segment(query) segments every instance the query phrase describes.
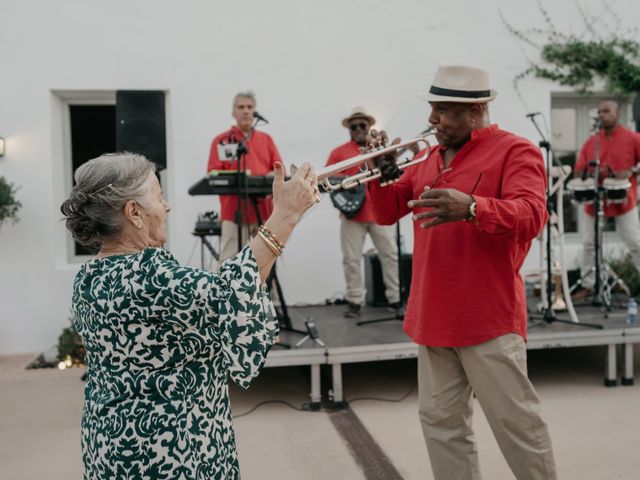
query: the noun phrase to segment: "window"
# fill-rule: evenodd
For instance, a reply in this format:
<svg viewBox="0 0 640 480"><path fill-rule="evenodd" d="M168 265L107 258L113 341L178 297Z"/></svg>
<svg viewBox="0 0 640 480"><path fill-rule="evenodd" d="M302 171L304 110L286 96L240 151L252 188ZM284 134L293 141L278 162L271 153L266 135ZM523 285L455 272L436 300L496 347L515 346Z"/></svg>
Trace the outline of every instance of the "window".
<svg viewBox="0 0 640 480"><path fill-rule="evenodd" d="M54 193L56 200L55 215L60 216L58 204L67 197L74 184L73 176L76 169L85 162L104 153L115 151L116 145L115 120L116 90L52 90L52 155L54 163L53 176ZM64 227L63 222L59 222L56 238L58 249L57 261L60 268L73 268L89 259L91 254L87 249L75 243Z"/></svg>
<svg viewBox="0 0 640 480"><path fill-rule="evenodd" d="M118 118L118 94L117 90L52 90L52 155L54 160L53 181L55 199L66 199L74 184L73 176L76 169L87 161L103 154L120 150L142 153L155 160L164 167L166 163L165 113L164 113L166 92L162 92L161 101L157 101L152 105L143 104L139 109L120 109L127 118ZM57 231L56 239L59 254L57 262L60 268L76 268L78 263L85 263L93 253L75 242L62 225ZM161 135L149 136L148 130L142 129L127 132L129 136L123 138L123 125L125 121L131 124L142 125L155 122L161 131ZM159 172L160 181L166 196L168 193L166 187L167 174L166 169ZM138 98L146 96L151 91L140 91ZM59 215L59 209L54 205L55 215ZM155 159L154 152L162 152Z"/></svg>
<svg viewBox="0 0 640 480"><path fill-rule="evenodd" d="M97 157L105 153L116 151L116 136L115 105L77 105L69 104L69 111L72 172L70 182L74 185L73 175L77 168L89 160ZM74 241L74 255L88 255L97 253Z"/></svg>

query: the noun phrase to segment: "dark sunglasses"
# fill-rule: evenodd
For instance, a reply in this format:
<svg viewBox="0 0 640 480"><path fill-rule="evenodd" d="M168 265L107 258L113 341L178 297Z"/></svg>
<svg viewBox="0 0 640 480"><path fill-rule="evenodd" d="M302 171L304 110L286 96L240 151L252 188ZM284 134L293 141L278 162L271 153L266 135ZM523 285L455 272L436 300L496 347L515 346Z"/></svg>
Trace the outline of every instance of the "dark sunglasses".
<svg viewBox="0 0 640 480"><path fill-rule="evenodd" d="M351 131L355 131L359 129L366 130L368 130L369 126L367 123L361 122L363 123L351 123L349 127Z"/></svg>

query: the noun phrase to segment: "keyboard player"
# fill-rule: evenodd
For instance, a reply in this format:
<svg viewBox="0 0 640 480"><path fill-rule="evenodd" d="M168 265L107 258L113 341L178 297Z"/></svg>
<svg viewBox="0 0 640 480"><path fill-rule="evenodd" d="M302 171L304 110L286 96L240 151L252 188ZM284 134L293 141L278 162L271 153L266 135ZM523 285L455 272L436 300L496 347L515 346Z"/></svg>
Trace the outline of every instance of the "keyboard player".
<svg viewBox="0 0 640 480"><path fill-rule="evenodd" d="M250 91L239 92L234 98L232 115L236 122L234 126L214 138L211 145L207 172L224 170L231 171L238 171L237 148L239 143L249 135L244 142L247 152L242 161L242 167L249 175L268 175L273 173L275 162L282 162L279 153L271 136L255 129L251 130L256 109L256 101L254 93ZM256 233L258 222L251 199L239 199L237 195L220 195L221 207L221 227L220 262L238 253L238 245L243 245ZM271 197L256 199L260 218L264 220L271 214L272 206ZM240 217L242 225L240 243L238 239L239 229L235 219Z"/></svg>

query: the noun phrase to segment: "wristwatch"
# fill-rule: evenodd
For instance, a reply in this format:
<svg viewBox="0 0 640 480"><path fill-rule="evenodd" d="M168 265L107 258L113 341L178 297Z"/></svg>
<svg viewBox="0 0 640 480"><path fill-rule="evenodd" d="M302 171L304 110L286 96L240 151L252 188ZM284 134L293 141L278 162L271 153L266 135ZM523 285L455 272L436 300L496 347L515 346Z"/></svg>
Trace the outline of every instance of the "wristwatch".
<svg viewBox="0 0 640 480"><path fill-rule="evenodd" d="M464 220L469 222L475 220L476 217L477 203L474 197L472 195L472 203L469 205L468 210L467 216Z"/></svg>

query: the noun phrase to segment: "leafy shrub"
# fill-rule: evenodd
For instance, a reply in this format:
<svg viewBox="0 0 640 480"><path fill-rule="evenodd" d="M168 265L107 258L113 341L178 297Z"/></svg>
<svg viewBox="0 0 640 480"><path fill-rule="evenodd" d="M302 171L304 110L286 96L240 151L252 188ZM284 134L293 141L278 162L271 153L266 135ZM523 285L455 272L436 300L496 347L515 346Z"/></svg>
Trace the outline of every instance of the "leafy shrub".
<svg viewBox="0 0 640 480"><path fill-rule="evenodd" d="M17 191L13 184L7 182L4 177L0 176L0 230L5 222L10 220L14 223L19 220L17 213L21 207L21 203L15 199L15 195Z"/></svg>

